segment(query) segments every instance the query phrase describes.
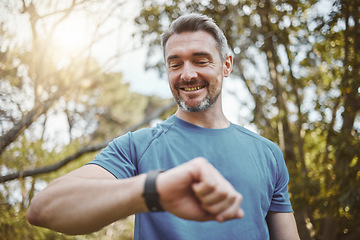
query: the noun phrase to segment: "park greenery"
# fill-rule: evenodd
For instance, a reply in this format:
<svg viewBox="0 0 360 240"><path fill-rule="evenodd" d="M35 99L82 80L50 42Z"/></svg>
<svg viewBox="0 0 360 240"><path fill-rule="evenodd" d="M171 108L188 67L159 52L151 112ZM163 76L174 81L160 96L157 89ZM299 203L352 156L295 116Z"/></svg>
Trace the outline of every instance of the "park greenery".
<svg viewBox="0 0 360 240"><path fill-rule="evenodd" d="M159 36L172 20L184 13L197 12L211 16L225 33L234 59L232 78L243 83L245 90L251 97L245 101L236 88L230 94L238 99L240 108L248 108L252 116L241 116L255 126L258 133L278 144L283 151L290 175L289 190L300 235L302 240L354 240L360 237L360 28L360 0L301 0L297 1L275 0L221 0L167 1L139 0L140 6L134 20L136 30L128 43L123 41L129 22L127 1L68 0L64 1L19 0L15 1L0 1L0 135L0 239L132 239L133 221L131 217L115 223L96 233L84 236L68 236L29 225L26 219L26 212L32 197L50 181L86 163L111 140L121 134L150 124L153 119L164 119L175 111L172 100L132 92L128 83L124 82L122 73L114 70L124 54L138 47L131 39L141 39L141 44L148 47L147 68L152 68L164 73ZM72 49L59 39L66 33L66 24L75 23L75 16L80 16L88 22L87 37L76 43L71 42ZM104 47L114 35L117 40L110 50ZM240 114L240 109L233 109L235 114Z"/></svg>

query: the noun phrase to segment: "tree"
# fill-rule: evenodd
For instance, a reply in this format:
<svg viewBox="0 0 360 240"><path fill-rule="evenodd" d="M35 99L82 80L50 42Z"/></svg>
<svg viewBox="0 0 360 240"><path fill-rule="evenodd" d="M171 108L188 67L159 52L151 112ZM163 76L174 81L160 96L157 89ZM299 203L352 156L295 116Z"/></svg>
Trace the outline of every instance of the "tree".
<svg viewBox="0 0 360 240"><path fill-rule="evenodd" d="M198 12L211 16L224 32L228 39L229 46L234 56L234 65L233 74L244 82L254 104L252 123L256 125L259 133L278 143L284 154L291 178L289 187L296 218L302 239L355 239L360 236L359 221L360 202L359 187L360 125L359 106L360 101L359 60L359 1L336 0L331 2L307 0L302 1L257 0L219 1L213 0L177 1L163 2L143 0L143 9L136 20L142 30L138 33L150 47L149 56L155 56L154 52L159 51L159 35L168 24L183 13ZM163 69L160 61L153 66Z"/></svg>
<svg viewBox="0 0 360 240"><path fill-rule="evenodd" d="M26 211L32 196L54 178L84 164L92 159L95 153L105 147L110 140L127 131L149 124L150 120L161 115L173 106L172 102L131 92L128 84L122 83L122 74L110 71L123 54L135 47L119 39L107 52L103 48L110 42L109 37L121 34L127 22L124 14L126 1L100 1L86 0L52 1L33 1L1 2L0 47L0 106L0 175L0 239L74 239L68 236L30 226L26 220ZM63 39L69 33L77 36L82 29L86 29L84 38ZM97 239L101 238L101 232L92 236ZM80 24L80 28L72 29L76 24ZM91 235L83 238L91 239ZM104 230L107 235L109 230ZM21 26L20 30L15 26Z"/></svg>

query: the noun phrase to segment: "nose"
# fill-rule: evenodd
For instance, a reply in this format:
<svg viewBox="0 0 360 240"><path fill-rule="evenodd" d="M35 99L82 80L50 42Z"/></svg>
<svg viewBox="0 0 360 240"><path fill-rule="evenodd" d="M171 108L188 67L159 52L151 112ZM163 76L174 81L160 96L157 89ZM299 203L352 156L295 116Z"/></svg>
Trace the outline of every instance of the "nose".
<svg viewBox="0 0 360 240"><path fill-rule="evenodd" d="M182 67L181 79L185 81L191 81L193 79L197 78L197 72L195 70L194 66L189 62L185 62L183 68Z"/></svg>

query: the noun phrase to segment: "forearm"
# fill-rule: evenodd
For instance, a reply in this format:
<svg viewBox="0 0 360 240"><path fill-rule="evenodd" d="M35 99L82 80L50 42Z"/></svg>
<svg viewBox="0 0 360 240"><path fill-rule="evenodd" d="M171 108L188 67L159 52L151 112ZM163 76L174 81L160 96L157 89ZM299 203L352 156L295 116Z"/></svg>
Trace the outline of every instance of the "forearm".
<svg viewBox="0 0 360 240"><path fill-rule="evenodd" d="M33 199L28 212L28 219L32 224L68 234L83 234L93 232L119 219L136 213L149 211L142 196L146 175L142 174L138 176L121 180L117 180L107 171L97 165L87 165L53 182ZM160 174L156 182L156 187L160 197L160 202L165 210L179 217L190 220L205 221L214 220L223 221L242 217L243 213L240 207L242 197L216 169L203 158L197 158Z"/></svg>
<svg viewBox="0 0 360 240"><path fill-rule="evenodd" d="M35 225L48 228L68 234L83 234L93 232L117 220L135 213L146 211L147 209L143 199L141 196L146 175L142 175L127 179L122 180L110 179L89 179L68 175L55 181L33 199L28 214L29 222Z"/></svg>

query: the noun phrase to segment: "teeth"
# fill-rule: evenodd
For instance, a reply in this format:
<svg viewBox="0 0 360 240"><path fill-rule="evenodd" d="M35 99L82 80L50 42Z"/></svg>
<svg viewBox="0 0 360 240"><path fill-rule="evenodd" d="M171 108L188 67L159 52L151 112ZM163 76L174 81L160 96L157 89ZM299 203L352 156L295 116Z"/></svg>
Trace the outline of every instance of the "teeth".
<svg viewBox="0 0 360 240"><path fill-rule="evenodd" d="M201 87L194 87L190 88L184 88L185 91L193 91L201 89Z"/></svg>

